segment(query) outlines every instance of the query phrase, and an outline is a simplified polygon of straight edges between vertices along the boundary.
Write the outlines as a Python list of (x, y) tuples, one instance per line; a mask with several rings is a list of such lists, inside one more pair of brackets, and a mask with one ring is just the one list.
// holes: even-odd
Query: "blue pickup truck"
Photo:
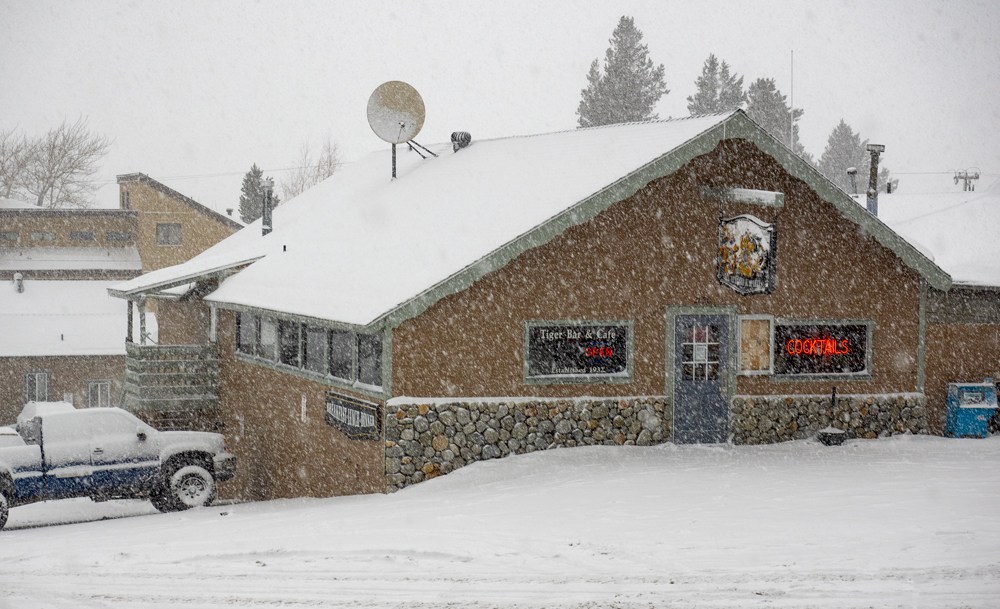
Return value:
[(114, 499), (149, 498), (158, 510), (166, 512), (207, 505), (216, 498), (217, 482), (231, 479), (235, 473), (235, 456), (227, 452), (222, 435), (214, 433), (187, 431), (158, 431), (120, 408), (91, 408), (48, 411), (20, 421), (15, 428), (0, 428), (0, 529), (5, 525), (10, 508), (43, 500), (89, 497), (96, 501)]

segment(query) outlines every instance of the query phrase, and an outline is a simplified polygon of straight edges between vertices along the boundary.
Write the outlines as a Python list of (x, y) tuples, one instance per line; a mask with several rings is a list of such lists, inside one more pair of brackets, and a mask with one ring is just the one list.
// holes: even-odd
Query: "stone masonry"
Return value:
[(881, 395), (850, 395), (838, 396), (834, 405), (831, 395), (793, 396), (737, 396), (732, 400), (731, 415), (731, 431), (733, 444), (765, 444), (813, 437), (821, 430), (829, 426), (846, 431), (847, 437), (870, 439), (900, 433), (929, 434), (926, 410), (926, 397), (920, 393)]
[[(389, 492), (448, 473), (473, 462), (560, 447), (592, 445), (656, 445), (672, 439), (672, 410), (665, 396), (618, 398), (542, 398), (481, 401), (435, 401), (387, 404), (385, 411), (385, 474)], [(731, 402), (730, 439), (733, 444), (762, 444), (809, 438), (828, 426), (844, 430), (850, 438), (873, 438), (900, 433), (929, 434), (925, 407), (926, 399), (922, 394), (891, 394), (874, 396), (846, 395), (838, 397), (834, 406), (830, 396), (735, 396)]]
[(670, 416), (663, 397), (544, 399), (472, 402), (422, 403), (387, 405), (385, 419), (385, 468), (388, 490), (395, 490), (447, 473), (472, 462), (553, 448), (592, 445), (650, 445), (662, 443), (670, 438)]

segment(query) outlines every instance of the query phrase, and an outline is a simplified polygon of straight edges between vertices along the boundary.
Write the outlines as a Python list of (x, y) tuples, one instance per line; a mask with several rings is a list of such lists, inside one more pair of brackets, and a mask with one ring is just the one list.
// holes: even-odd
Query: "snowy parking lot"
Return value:
[(0, 608), (91, 607), (454, 607), (458, 608), (671, 607), (997, 607), (1000, 596), (1000, 436), (981, 440), (904, 436), (827, 448), (811, 440), (759, 447), (723, 446), (596, 447), (563, 449), (479, 463), (394, 494), (223, 505), (181, 513), (158, 514), (145, 502), (92, 503), (87, 500), (44, 503), (12, 510), (8, 529), (0, 533)]

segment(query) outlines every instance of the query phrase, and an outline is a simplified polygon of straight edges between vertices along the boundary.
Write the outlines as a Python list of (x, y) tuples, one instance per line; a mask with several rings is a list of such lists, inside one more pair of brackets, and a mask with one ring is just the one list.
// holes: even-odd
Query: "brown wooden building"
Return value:
[[(807, 438), (832, 425), (855, 437), (939, 431), (943, 405), (927, 402), (929, 371), (941, 338), (931, 332), (929, 308), (951, 289), (950, 275), (738, 111), (730, 114), (473, 142), (468, 148), (433, 147), (436, 159), (402, 153), (397, 180), (391, 180), (389, 154), (377, 154), (339, 170), (333, 177), (276, 210), (272, 234), (252, 225), (185, 264), (144, 275), (112, 289), (120, 298), (158, 298), (161, 342), (218, 352), (217, 405), (165, 401), (169, 386), (137, 383), (130, 407), (150, 418), (186, 416), (225, 431), (242, 464), (230, 494), (250, 498), (345, 494), (400, 488), (475, 461), (558, 446), (708, 442), (760, 443)], [(132, 345), (130, 366), (150, 366), (161, 355)], [(995, 357), (968, 374), (996, 369)]]
[[(119, 176), (120, 207), (115, 209), (50, 209), (8, 199), (0, 203), (0, 282), (6, 283), (0, 291), (0, 425), (12, 422), (27, 400), (64, 400), (87, 406), (118, 404), (121, 398), (124, 376), (126, 303), (108, 296), (107, 287), (140, 274), (187, 260), (240, 228), (241, 224), (209, 209), (141, 173)], [(151, 318), (146, 331), (155, 334), (155, 320)]]

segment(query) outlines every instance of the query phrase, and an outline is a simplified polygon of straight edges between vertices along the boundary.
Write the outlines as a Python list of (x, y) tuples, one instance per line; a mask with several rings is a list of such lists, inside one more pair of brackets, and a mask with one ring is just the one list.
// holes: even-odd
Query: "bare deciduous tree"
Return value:
[(10, 199), (20, 195), (25, 185), (26, 171), (30, 158), (31, 145), (25, 135), (12, 130), (0, 131), (0, 198)]
[(300, 152), (296, 167), (288, 176), (281, 181), (281, 188), (284, 199), (288, 200), (300, 194), (333, 174), (340, 162), (338, 148), (328, 137), (320, 150), (319, 157), (314, 160), (308, 146), (304, 145), (300, 148)]
[(73, 123), (64, 122), (31, 144), (24, 189), (32, 198), (36, 205), (54, 208), (67, 206), (84, 207), (90, 205), (95, 187), (91, 179), (98, 169), (98, 163), (107, 152), (111, 142), (107, 137), (89, 131), (86, 118), (79, 118)]

